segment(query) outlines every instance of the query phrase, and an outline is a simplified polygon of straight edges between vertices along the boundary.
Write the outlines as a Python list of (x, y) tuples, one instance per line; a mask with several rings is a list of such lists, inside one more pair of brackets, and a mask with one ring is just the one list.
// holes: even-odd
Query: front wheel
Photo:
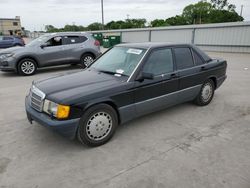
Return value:
[(112, 137), (115, 131), (118, 124), (118, 119), (116, 111), (110, 106), (106, 104), (100, 104), (92, 107), (87, 110), (82, 117), (80, 121), (78, 130), (77, 135), (78, 139), (80, 142), (89, 146), (99, 146), (104, 144), (109, 141)]
[(27, 76), (35, 74), (36, 70), (37, 70), (37, 66), (35, 61), (32, 59), (26, 58), (22, 60), (18, 63), (18, 72), (20, 75)]
[(196, 104), (200, 106), (204, 106), (209, 104), (213, 98), (214, 95), (215, 85), (213, 81), (214, 80), (208, 79), (210, 80), (205, 81), (205, 83), (203, 84), (200, 92), (194, 101), (195, 103)]
[(83, 55), (82, 56), (80, 60), (82, 67), (85, 68), (92, 64), (94, 60), (94, 56), (91, 54), (88, 53)]

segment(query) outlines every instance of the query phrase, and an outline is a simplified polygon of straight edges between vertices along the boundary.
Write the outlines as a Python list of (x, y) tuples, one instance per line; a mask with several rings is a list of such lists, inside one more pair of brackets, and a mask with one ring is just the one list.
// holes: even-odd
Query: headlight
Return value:
[(43, 111), (51, 115), (52, 115), (58, 119), (64, 119), (69, 117), (70, 110), (70, 106), (63, 105), (55, 103), (46, 99), (45, 98), (43, 109)]
[(11, 53), (8, 53), (0, 55), (0, 59), (5, 59), (9, 57), (11, 57), (15, 54)]

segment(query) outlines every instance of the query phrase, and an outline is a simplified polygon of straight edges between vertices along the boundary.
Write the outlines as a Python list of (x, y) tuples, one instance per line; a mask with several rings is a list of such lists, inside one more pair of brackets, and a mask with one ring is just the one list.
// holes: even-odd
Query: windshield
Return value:
[(48, 36), (46, 35), (42, 36), (40, 36), (40, 37), (33, 40), (25, 46), (33, 46), (38, 44), (38, 45), (42, 43), (43, 42), (48, 39)]
[(97, 69), (98, 71), (116, 75), (117, 76), (122, 76), (120, 75), (126, 76), (130, 76), (142, 58), (145, 53), (146, 49), (142, 49), (123, 47), (115, 47), (106, 53), (94, 63), (91, 67)]

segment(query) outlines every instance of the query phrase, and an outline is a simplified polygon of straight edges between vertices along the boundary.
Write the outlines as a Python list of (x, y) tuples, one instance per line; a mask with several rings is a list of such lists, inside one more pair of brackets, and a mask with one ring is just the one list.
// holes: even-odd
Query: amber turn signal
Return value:
[(70, 110), (70, 106), (66, 106), (62, 105), (59, 104), (57, 108), (57, 112), (56, 117), (59, 119), (64, 119), (69, 117)]

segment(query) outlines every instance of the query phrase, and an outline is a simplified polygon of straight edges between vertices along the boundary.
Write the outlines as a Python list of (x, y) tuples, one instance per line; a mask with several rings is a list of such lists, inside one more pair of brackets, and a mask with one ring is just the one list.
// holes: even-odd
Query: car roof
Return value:
[(149, 50), (147, 49), (151, 49), (165, 47), (189, 47), (193, 48), (196, 52), (200, 54), (203, 59), (207, 62), (211, 60), (211, 58), (205, 53), (196, 46), (192, 44), (184, 43), (179, 43), (161, 42), (147, 42), (143, 43), (125, 43), (117, 45), (115, 46), (120, 47), (138, 48)]
[(190, 47), (194, 45), (191, 44), (179, 43), (162, 42), (161, 42), (147, 42), (143, 43), (125, 43), (117, 45), (115, 46), (122, 47), (128, 47), (139, 48), (148, 49), (152, 48), (165, 47), (171, 47), (176, 46), (174, 47), (181, 46), (186, 46)]
[(59, 36), (73, 35), (91, 35), (89, 33), (85, 32), (59, 32), (55, 33), (47, 33), (42, 36), (54, 36), (61, 35)]

